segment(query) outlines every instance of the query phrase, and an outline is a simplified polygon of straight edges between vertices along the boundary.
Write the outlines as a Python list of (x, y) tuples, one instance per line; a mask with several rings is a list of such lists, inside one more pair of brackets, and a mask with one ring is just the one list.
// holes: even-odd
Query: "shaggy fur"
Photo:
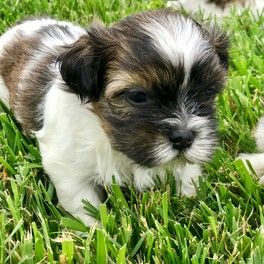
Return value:
[(193, 20), (167, 10), (150, 11), (130, 16), (108, 27), (95, 23), (86, 29), (69, 23), (46, 19), (26, 21), (6, 32), (0, 39), (0, 95), (2, 100), (8, 104), (26, 132), (35, 136), (38, 140), (44, 168), (55, 185), (60, 204), (68, 211), (88, 224), (92, 224), (94, 220), (84, 212), (81, 199), (87, 199), (95, 206), (99, 205), (103, 195), (96, 186), (111, 184), (113, 176), (118, 184), (133, 184), (139, 191), (154, 185), (153, 177), (159, 175), (162, 179), (168, 170), (172, 171), (178, 182), (178, 193), (185, 195), (194, 195), (198, 178), (201, 174), (200, 164), (209, 160), (216, 145), (216, 122), (214, 116), (214, 99), (222, 89), (225, 81), (228, 62), (228, 43), (226, 35), (213, 28), (206, 29)]

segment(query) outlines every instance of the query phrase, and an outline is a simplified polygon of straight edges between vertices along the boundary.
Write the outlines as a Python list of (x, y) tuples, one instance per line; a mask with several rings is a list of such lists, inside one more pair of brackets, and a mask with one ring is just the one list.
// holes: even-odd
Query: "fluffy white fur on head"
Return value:
[[(207, 44), (207, 40), (203, 38), (202, 32), (196, 26), (191, 19), (187, 19), (180, 16), (177, 17), (173, 16), (169, 16), (165, 18), (161, 17), (159, 21), (154, 19), (150, 24), (144, 25), (144, 27), (151, 37), (154, 45), (161, 55), (167, 58), (172, 64), (176, 66), (183, 59), (186, 72), (190, 71), (190, 69), (193, 63), (200, 56), (204, 56), (203, 52), (206, 53)], [(174, 26), (177, 24), (177, 27)]]
[(140, 191), (153, 186), (156, 175), (164, 178), (168, 170), (173, 173), (178, 182), (178, 193), (186, 195), (194, 195), (198, 178), (201, 174), (200, 164), (209, 160), (216, 145), (216, 124), (214, 114), (214, 99), (222, 89), (225, 82), (228, 60), (228, 41), (225, 35), (217, 31), (204, 28), (195, 21), (168, 10), (145, 12), (130, 16), (109, 27), (93, 24), (87, 30), (67, 22), (61, 22), (50, 19), (30, 20), (14, 27), (0, 38), (0, 97), (12, 110), (26, 132), (35, 136), (38, 140), (44, 168), (55, 185), (60, 204), (69, 212), (91, 225), (96, 221), (86, 214), (81, 200), (86, 199), (97, 208), (102, 199), (102, 194), (96, 185), (110, 185), (114, 176), (118, 185), (132, 184)]

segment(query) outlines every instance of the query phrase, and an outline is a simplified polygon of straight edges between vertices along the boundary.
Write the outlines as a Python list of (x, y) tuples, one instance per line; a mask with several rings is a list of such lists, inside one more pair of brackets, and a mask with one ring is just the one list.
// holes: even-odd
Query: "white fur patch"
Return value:
[(187, 128), (191, 130), (196, 131), (197, 135), (196, 134), (195, 139), (191, 147), (186, 151), (185, 156), (186, 158), (192, 162), (198, 163), (201, 162), (208, 161), (211, 157), (212, 152), (216, 143), (217, 139), (215, 135), (215, 131), (210, 127), (210, 120), (205, 117), (201, 117), (192, 115), (189, 119), (187, 124)]
[(153, 40), (153, 44), (160, 53), (164, 56), (175, 66), (179, 65), (181, 62), (184, 65), (186, 72), (189, 72), (191, 66), (196, 59), (208, 45), (202, 37), (201, 33), (197, 27), (191, 19), (181, 17), (169, 16), (165, 18), (167, 19), (154, 20), (149, 24), (143, 26), (149, 34)]
[[(264, 117), (262, 117), (259, 121), (258, 125), (255, 132), (255, 137), (258, 148), (260, 151), (264, 151)], [(264, 159), (263, 162), (264, 164)]]
[[(237, 159), (241, 159), (244, 163), (246, 167), (248, 167), (247, 162), (248, 161), (249, 161), (252, 167), (259, 178), (259, 182), (264, 185), (264, 153), (258, 153), (254, 154), (248, 153), (240, 153)], [(262, 117), (259, 121), (254, 135), (256, 140), (257, 146), (260, 151), (264, 151), (264, 117)]]
[(249, 161), (256, 174), (260, 177), (264, 176), (264, 153), (251, 154), (247, 154), (241, 153), (240, 155), (239, 153), (238, 159), (241, 159), (248, 168), (246, 160), (247, 161)]
[[(248, 161), (249, 161), (252, 167), (260, 179), (260, 183), (263, 184), (264, 182), (264, 153), (257, 153), (253, 154), (249, 153), (240, 153), (237, 159), (241, 159), (244, 163), (246, 167), (248, 167), (247, 162)], [(262, 117), (259, 121), (256, 130), (254, 134), (256, 140), (257, 146), (260, 151), (264, 151), (264, 117)]]
[(179, 182), (182, 183), (177, 185), (179, 193), (184, 196), (191, 197), (196, 195), (196, 189), (199, 185), (199, 178), (201, 175), (202, 174), (201, 169), (199, 166), (200, 165), (193, 164), (189, 164), (187, 163), (186, 165), (179, 176)]
[(4, 82), (4, 81), (0, 75), (0, 99), (8, 108), (9, 106), (9, 93), (7, 88)]

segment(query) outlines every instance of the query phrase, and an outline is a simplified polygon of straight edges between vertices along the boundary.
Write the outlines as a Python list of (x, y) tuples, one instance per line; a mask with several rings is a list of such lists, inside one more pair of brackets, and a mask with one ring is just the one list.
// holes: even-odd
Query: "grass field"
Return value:
[[(43, 171), (38, 150), (34, 141), (24, 136), (10, 114), (2, 106), (0, 112), (0, 263), (119, 263), (191, 263), (195, 264), (212, 263), (264, 263), (264, 189), (258, 183), (254, 174), (248, 172), (240, 161), (233, 161), (239, 152), (255, 152), (255, 144), (250, 132), (264, 111), (264, 16), (253, 18), (249, 12), (245, 12), (240, 16), (233, 14), (223, 21), (223, 27), (229, 31), (232, 43), (229, 79), (224, 93), (218, 97), (218, 113), (220, 142), (212, 162), (204, 167), (205, 180), (201, 182), (201, 187), (195, 199), (177, 197), (175, 193), (175, 182), (168, 176), (168, 184), (141, 194), (136, 193), (134, 189), (122, 190), (114, 184), (108, 191), (109, 197), (106, 203), (101, 205), (98, 212), (87, 205), (87, 210), (101, 219), (102, 227), (89, 229), (69, 215), (58, 206), (54, 188)], [(87, 24), (95, 15), (108, 23), (133, 12), (163, 6), (164, 2), (160, 0), (149, 1), (139, 0), (96, 0), (92, 1), (76, 0), (20, 0), (1, 0), (0, 5), (0, 33), (16, 21), (27, 16), (38, 15), (50, 15), (62, 19), (77, 21), (83, 25)]]

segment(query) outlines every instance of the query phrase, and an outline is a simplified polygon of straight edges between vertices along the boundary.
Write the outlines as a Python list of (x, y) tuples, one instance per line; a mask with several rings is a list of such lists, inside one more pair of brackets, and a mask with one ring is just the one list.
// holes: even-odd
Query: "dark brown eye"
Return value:
[(209, 87), (206, 91), (207, 94), (209, 95), (213, 95), (217, 93), (217, 92), (216, 88), (212, 87), (210, 89)]
[(137, 105), (146, 103), (148, 101), (148, 97), (146, 93), (142, 91), (132, 91), (134, 92), (129, 92), (126, 96), (127, 100), (131, 103), (133, 104), (137, 104)]

